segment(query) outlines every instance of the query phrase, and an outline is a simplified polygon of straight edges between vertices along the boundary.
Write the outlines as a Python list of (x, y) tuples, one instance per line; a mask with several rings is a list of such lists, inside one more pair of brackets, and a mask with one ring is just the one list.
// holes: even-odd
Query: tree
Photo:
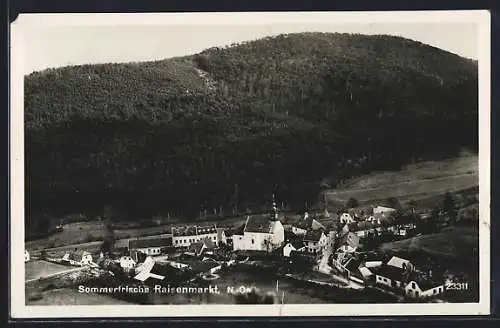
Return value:
[(355, 208), (359, 206), (359, 202), (356, 198), (352, 197), (347, 201), (347, 207), (350, 208)]
[(402, 206), (400, 202), (397, 198), (393, 197), (391, 197), (387, 199), (387, 202), (388, 206), (397, 210), (400, 211), (402, 210)]
[(443, 204), (443, 210), (448, 217), (451, 223), (456, 223), (457, 217), (457, 211), (455, 205), (455, 201), (452, 196), (450, 192), (447, 192), (444, 197)]

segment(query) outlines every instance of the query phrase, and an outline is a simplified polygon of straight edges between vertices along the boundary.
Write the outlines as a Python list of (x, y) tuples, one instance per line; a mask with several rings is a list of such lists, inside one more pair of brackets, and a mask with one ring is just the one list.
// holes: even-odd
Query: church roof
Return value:
[(245, 232), (260, 233), (272, 233), (274, 226), (277, 222), (270, 220), (270, 218), (266, 216), (260, 216), (262, 215), (258, 216), (253, 216), (248, 218), (245, 227)]

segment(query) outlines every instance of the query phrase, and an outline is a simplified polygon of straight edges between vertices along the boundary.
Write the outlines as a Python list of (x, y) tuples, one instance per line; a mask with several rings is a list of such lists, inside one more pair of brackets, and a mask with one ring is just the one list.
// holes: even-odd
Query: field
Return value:
[(395, 197), (403, 203), (412, 200), (416, 201), (428, 199), (448, 192), (456, 192), (478, 186), (478, 155), (463, 152), (459, 157), (450, 160), (440, 161), (427, 161), (406, 166), (401, 171), (381, 172), (376, 172), (347, 181), (342, 187), (327, 192), (328, 200), (334, 202), (345, 202), (352, 197), (361, 202), (371, 202), (379, 200), (384, 200), (390, 197)]
[(27, 305), (61, 305), (65, 306), (74, 305), (126, 305), (130, 303), (117, 299), (107, 295), (79, 293), (75, 290), (70, 288), (63, 288), (45, 291), (35, 291), (28, 288), (26, 290), (26, 301)]
[(452, 227), (438, 233), (418, 236), (400, 241), (382, 244), (379, 249), (384, 253), (393, 253), (406, 254), (414, 252), (422, 252), (440, 258), (452, 259), (465, 262), (474, 262), (479, 260), (479, 237), (477, 228), (469, 227)]
[(44, 261), (40, 261), (34, 260), (36, 261), (30, 261), (25, 264), (25, 280), (35, 279), (49, 275), (59, 272), (65, 271), (72, 268), (61, 265)]

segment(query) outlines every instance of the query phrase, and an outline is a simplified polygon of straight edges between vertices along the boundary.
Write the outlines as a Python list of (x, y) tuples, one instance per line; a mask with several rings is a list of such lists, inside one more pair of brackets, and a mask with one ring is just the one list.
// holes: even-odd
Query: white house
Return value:
[(296, 240), (291, 241), (287, 242), (283, 248), (283, 256), (285, 257), (289, 257), (291, 252), (293, 251), (297, 251), (301, 252), (305, 250), (305, 246), (306, 247), (302, 241)]
[(233, 237), (233, 250), (239, 250), (270, 251), (281, 246), (284, 241), (284, 227), (280, 221), (268, 216), (248, 216), (243, 229), (237, 229), (242, 231), (236, 231)]
[(345, 212), (341, 214), (339, 219), (341, 224), (347, 224), (351, 223), (355, 221), (353, 217), (352, 217), (350, 213), (346, 212)]
[(63, 256), (62, 260), (68, 262), (72, 265), (81, 265), (79, 266), (89, 265), (93, 263), (93, 259), (92, 256), (89, 252), (80, 250), (80, 251), (71, 252), (67, 253)]
[(24, 262), (26, 262), (30, 261), (30, 254), (26, 249), (24, 252)]
[(161, 237), (157, 238), (147, 238), (141, 239), (129, 240), (129, 244), (128, 247), (129, 251), (135, 251), (140, 252), (147, 255), (152, 255), (152, 256), (161, 254), (163, 248), (172, 246), (172, 237)]
[(135, 268), (136, 264), (136, 262), (129, 256), (122, 256), (119, 261), (120, 265), (121, 268), (125, 270), (131, 270)]
[(440, 294), (444, 292), (444, 284), (439, 284), (435, 285), (429, 282), (425, 281), (421, 281), (418, 283), (413, 280), (406, 285), (405, 290), (405, 294), (410, 297), (417, 298), (432, 297)]
[(323, 231), (319, 230), (309, 230), (304, 237), (303, 241), (306, 247), (305, 251), (306, 250), (308, 253), (319, 254), (317, 253), (322, 253), (326, 246), (328, 242), (328, 238)]
[(373, 214), (375, 215), (380, 214), (387, 213), (387, 214), (396, 212), (397, 210), (393, 208), (381, 206), (377, 206), (373, 208)]

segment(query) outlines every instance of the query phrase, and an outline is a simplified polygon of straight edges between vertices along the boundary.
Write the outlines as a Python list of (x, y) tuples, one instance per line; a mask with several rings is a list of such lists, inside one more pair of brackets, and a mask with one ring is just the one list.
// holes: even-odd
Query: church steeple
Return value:
[(274, 220), (278, 220), (278, 210), (275, 199), (275, 195), (273, 192), (272, 197), (272, 219)]

